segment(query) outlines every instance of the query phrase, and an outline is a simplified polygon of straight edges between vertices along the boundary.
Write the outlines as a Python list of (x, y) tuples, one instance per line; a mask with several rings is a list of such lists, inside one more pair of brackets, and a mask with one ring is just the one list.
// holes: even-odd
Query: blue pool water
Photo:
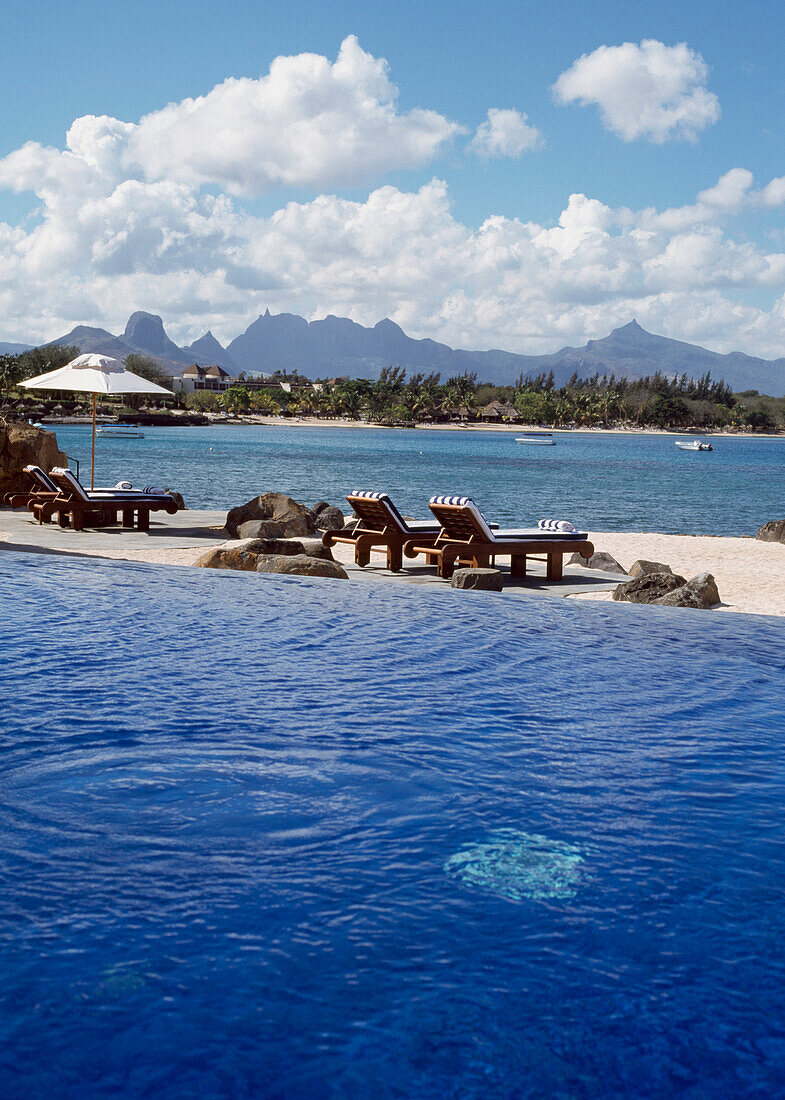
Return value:
[(320, 1098), (772, 1097), (785, 1089), (785, 708), (781, 622), (660, 609), (510, 600), (484, 593), (436, 592), (5, 553), (0, 560), (4, 715), (0, 737), (0, 1094), (5, 1098)]
[[(180, 489), (191, 508), (227, 508), (268, 490), (282, 491), (309, 504), (324, 499), (336, 504), (353, 488), (385, 488), (404, 510), (418, 516), (427, 516), (427, 500), (435, 493), (465, 493), (475, 498), (487, 514), (506, 524), (527, 524), (546, 517), (568, 518), (584, 529), (751, 536), (766, 521), (782, 517), (785, 470), (785, 439), (725, 438), (715, 440), (713, 453), (684, 453), (674, 446), (674, 437), (561, 433), (556, 447), (527, 447), (516, 444), (512, 434), (495, 432), (315, 428), (284, 425), (272, 427), (149, 428), (143, 440), (100, 438), (97, 445), (97, 484), (110, 484), (129, 476), (136, 486), (161, 485)], [(59, 443), (89, 475), (90, 428), (76, 425), (57, 429)]]

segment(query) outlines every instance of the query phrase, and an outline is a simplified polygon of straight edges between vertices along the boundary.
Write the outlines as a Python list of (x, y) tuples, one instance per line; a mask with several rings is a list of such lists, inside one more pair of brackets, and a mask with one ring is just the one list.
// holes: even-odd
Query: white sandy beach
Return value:
[[(626, 570), (639, 558), (669, 565), (677, 573), (688, 579), (702, 572), (709, 572), (714, 576), (723, 603), (717, 610), (755, 614), (785, 616), (785, 545), (744, 538), (667, 535), (655, 533), (627, 533), (597, 532), (589, 534), (596, 550), (610, 553)], [(611, 600), (612, 593), (597, 593), (569, 599)]]

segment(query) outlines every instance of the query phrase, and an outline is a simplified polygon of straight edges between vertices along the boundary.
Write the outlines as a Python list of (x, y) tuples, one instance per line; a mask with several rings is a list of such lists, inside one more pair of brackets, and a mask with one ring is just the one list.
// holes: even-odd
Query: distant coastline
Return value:
[[(755, 432), (716, 430), (673, 430), (657, 428), (583, 427), (578, 428), (550, 427), (534, 424), (492, 424), (418, 423), (411, 425), (390, 425), (346, 418), (286, 417), (247, 414), (238, 416), (207, 414), (208, 426), (254, 426), (295, 428), (299, 427), (384, 430), (484, 432), (519, 435), (529, 433), (571, 435), (588, 434), (599, 435), (646, 436), (678, 437), (704, 435), (713, 438), (772, 439), (785, 439), (785, 432)], [(66, 416), (61, 418), (47, 417), (40, 422), (45, 429), (53, 429), (65, 425), (90, 425), (91, 417)], [(114, 418), (98, 418), (98, 423), (115, 424)], [(192, 426), (183, 418), (182, 426)], [(175, 422), (171, 426), (181, 426)]]

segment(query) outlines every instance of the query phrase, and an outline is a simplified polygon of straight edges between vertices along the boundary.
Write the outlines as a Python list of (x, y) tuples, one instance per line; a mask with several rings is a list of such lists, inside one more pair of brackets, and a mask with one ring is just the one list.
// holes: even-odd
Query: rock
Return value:
[(256, 570), (259, 555), (255, 551), (242, 548), (223, 548), (219, 546), (208, 551), (204, 554), (194, 563), (197, 567), (219, 569), (227, 569), (245, 571), (252, 571)]
[(351, 534), (361, 524), (361, 520), (355, 516), (346, 520), (342, 529), (345, 534)]
[(283, 538), (285, 531), (285, 524), (280, 522), (256, 519), (258, 520), (248, 520), (238, 525), (236, 533), (236, 537), (244, 539), (266, 540)]
[(630, 580), (619, 585), (613, 592), (613, 599), (617, 601), (649, 604), (657, 601), (665, 595), (686, 584), (686, 579), (672, 573), (660, 572), (644, 574)]
[(172, 490), (166, 490), (173, 498), (179, 510), (187, 510), (182, 494), (176, 491)]
[(270, 530), (265, 537), (312, 536), (318, 534), (313, 513), (308, 508), (282, 493), (271, 492), (259, 496), (228, 511), (225, 527), (230, 538), (236, 536), (240, 526), (251, 520), (271, 521), (282, 525), (280, 530), (276, 535)]
[(714, 577), (709, 573), (704, 573), (695, 577), (680, 587), (654, 601), (659, 605), (694, 608), (699, 609), (708, 609), (720, 603), (720, 597)]
[(325, 546), (320, 539), (301, 539), (299, 545), (302, 545), (302, 552), (308, 556), (325, 560), (330, 561), (334, 560), (332, 552), (330, 548)]
[(286, 555), (266, 556), (260, 555), (256, 566), (257, 572), (268, 573), (290, 574), (315, 577), (322, 577), (338, 579), (349, 579), (346, 571), (338, 563), (303, 555)]
[(755, 538), (761, 541), (785, 543), (785, 519), (767, 522), (756, 533)]
[(27, 492), (30, 486), (29, 477), (22, 472), (27, 464), (39, 464), (47, 473), (55, 466), (67, 466), (68, 460), (66, 454), (59, 450), (55, 434), (22, 422), (10, 422), (6, 424), (0, 423), (0, 503), (5, 494)]
[(584, 558), (577, 552), (572, 555), (566, 563), (568, 565), (579, 565), (583, 567), (619, 574), (624, 574), (627, 572), (612, 555), (599, 551), (593, 554), (589, 559)]
[(328, 505), (316, 514), (316, 526), (322, 530), (341, 530), (344, 526), (344, 519), (342, 511), (338, 508), (333, 506)]
[(331, 507), (328, 502), (324, 501), (320, 501), (315, 504), (312, 510), (314, 516), (318, 516), (321, 511), (326, 508)]
[(648, 574), (655, 573), (664, 573), (673, 574), (672, 568), (668, 565), (642, 559), (638, 559), (631, 567), (629, 571), (629, 575), (634, 578)]
[(502, 575), (500, 570), (492, 568), (458, 568), (453, 571), (450, 587), (471, 590), (502, 591)]

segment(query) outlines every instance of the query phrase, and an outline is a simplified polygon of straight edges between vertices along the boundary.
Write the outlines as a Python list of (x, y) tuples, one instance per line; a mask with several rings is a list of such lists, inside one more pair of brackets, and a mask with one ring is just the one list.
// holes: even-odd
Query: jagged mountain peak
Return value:
[(182, 357), (182, 352), (166, 334), (161, 317), (144, 311), (136, 311), (129, 317), (122, 339), (127, 343), (150, 355), (178, 359)]
[(131, 316), (122, 339), (104, 330), (81, 325), (51, 343), (78, 345), (83, 352), (95, 351), (121, 358), (134, 351), (153, 355), (171, 372), (184, 362), (221, 366), (234, 375), (240, 370), (269, 373), (294, 370), (314, 378), (342, 375), (376, 378), (384, 367), (393, 364), (411, 371), (438, 371), (445, 377), (466, 371), (477, 372), (480, 380), (511, 386), (519, 375), (531, 377), (552, 370), (557, 385), (563, 385), (577, 369), (579, 375), (608, 374), (634, 379), (659, 370), (667, 376), (686, 374), (697, 378), (709, 371), (716, 380), (722, 380), (738, 391), (754, 388), (777, 397), (785, 392), (785, 359), (765, 360), (736, 352), (721, 354), (693, 344), (646, 332), (634, 318), (599, 340), (589, 340), (584, 347), (564, 347), (555, 352), (541, 355), (522, 355), (499, 350), (481, 351), (458, 350), (432, 340), (411, 338), (388, 317), (370, 328), (334, 315), (312, 322), (292, 313), (271, 314), (269, 308), (224, 349), (210, 331), (186, 349), (180, 349), (167, 338), (160, 316), (138, 311)]

